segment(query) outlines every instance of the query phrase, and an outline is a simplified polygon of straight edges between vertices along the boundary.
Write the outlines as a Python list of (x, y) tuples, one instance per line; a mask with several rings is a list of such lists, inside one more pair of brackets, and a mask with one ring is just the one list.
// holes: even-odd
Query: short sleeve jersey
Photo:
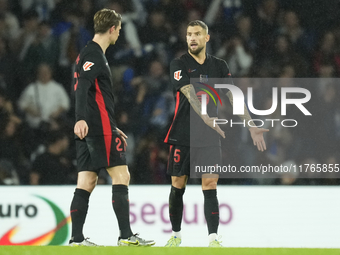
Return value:
[[(176, 102), (174, 118), (164, 141), (165, 143), (186, 146), (202, 147), (211, 146), (220, 146), (220, 141), (219, 134), (210, 127), (206, 125), (198, 114), (194, 111), (185, 95), (179, 90), (184, 86), (191, 84), (190, 78), (199, 79), (202, 77), (217, 78), (230, 78), (229, 67), (225, 61), (208, 54), (207, 53), (205, 63), (199, 64), (188, 52), (180, 57), (173, 60), (170, 65), (170, 78), (173, 86)], [(217, 111), (214, 113), (208, 111), (209, 117), (217, 117)], [(190, 124), (194, 127), (199, 126), (196, 132), (194, 128), (190, 128)], [(198, 91), (196, 89), (196, 96)]]
[(116, 128), (116, 124), (114, 116), (114, 101), (113, 86), (110, 69), (106, 58), (100, 46), (95, 41), (90, 41), (85, 48), (82, 49), (76, 61), (76, 66), (74, 75), (75, 81), (74, 85), (75, 97), (75, 105), (76, 121), (85, 120), (89, 126), (88, 136), (95, 136), (112, 135), (112, 133)]

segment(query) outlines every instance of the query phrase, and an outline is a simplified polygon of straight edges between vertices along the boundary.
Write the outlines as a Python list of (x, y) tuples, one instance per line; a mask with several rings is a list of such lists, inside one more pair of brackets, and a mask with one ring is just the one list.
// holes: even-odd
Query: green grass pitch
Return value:
[(0, 255), (106, 255), (110, 254), (123, 255), (133, 254), (134, 255), (168, 255), (172, 254), (179, 255), (210, 255), (208, 254), (217, 255), (227, 254), (234, 255), (265, 255), (269, 254), (278, 255), (312, 255), (316, 254), (320, 255), (327, 254), (340, 254), (340, 249), (309, 249), (303, 248), (299, 249), (289, 248), (215, 248), (193, 247), (180, 247), (176, 248), (154, 247), (78, 247), (56, 246), (0, 246)]

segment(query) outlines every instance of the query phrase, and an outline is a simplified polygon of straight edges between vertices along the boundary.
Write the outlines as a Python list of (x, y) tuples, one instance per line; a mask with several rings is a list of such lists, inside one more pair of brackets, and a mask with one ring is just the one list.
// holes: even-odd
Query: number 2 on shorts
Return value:
[(117, 142), (116, 149), (118, 151), (123, 151), (123, 148), (121, 148), (121, 143), (122, 143), (121, 139), (117, 137), (115, 140), (116, 144)]

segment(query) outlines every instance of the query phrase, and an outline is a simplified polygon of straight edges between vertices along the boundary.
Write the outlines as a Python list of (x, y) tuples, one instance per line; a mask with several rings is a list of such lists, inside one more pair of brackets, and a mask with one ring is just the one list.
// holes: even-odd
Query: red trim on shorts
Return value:
[(168, 141), (169, 135), (172, 128), (173, 123), (176, 117), (179, 106), (180, 97), (180, 93), (181, 92), (177, 91), (176, 98), (176, 103), (175, 112), (174, 116), (173, 121), (170, 127), (166, 137), (164, 141), (166, 144)]
[(78, 81), (79, 75), (77, 72), (74, 72), (74, 78), (76, 78), (77, 79), (75, 84), (74, 87), (74, 91), (76, 91), (78, 85)]
[(104, 139), (105, 143), (107, 160), (108, 164), (109, 166), (110, 164), (110, 153), (111, 147), (112, 133), (111, 129), (110, 120), (106, 108), (103, 96), (98, 83), (98, 79), (95, 79), (96, 90), (96, 94), (95, 99), (97, 103), (100, 113), (102, 123)]
[(167, 169), (169, 168), (169, 162), (170, 160), (171, 152), (173, 145), (170, 145), (168, 158)]

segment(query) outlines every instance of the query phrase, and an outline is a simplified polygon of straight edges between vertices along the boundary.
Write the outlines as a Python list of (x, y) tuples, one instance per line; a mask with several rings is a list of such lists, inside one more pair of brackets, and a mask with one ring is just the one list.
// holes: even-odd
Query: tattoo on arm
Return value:
[[(248, 128), (255, 127), (255, 125), (250, 115), (247, 107), (245, 103), (244, 106), (244, 115), (238, 115), (241, 120), (244, 121), (245, 121), (245, 123)], [(227, 94), (226, 94), (229, 99), (230, 102), (233, 107), (233, 96), (231, 92), (229, 90)]]
[(204, 121), (206, 117), (210, 118), (209, 117), (208, 115), (202, 115), (201, 112), (201, 103), (197, 97), (195, 90), (192, 84), (188, 84), (188, 85), (182, 87), (180, 90), (187, 98), (190, 104), (194, 110)]

